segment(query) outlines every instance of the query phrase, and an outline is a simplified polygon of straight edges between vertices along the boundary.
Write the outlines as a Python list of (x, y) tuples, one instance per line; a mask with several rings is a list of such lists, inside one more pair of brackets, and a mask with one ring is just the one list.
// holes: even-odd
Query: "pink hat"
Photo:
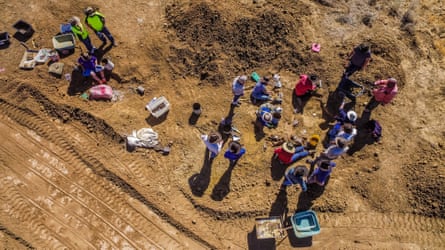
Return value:
[(321, 45), (318, 43), (313, 43), (311, 49), (313, 50), (311, 51), (317, 52), (321, 51), (320, 50)]

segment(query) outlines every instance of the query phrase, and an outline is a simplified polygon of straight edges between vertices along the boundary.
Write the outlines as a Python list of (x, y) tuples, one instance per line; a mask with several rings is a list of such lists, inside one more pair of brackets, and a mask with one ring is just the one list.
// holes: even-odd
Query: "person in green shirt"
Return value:
[(88, 7), (84, 10), (85, 16), (86, 14), (85, 21), (86, 25), (92, 29), (101, 41), (102, 41), (105, 45), (107, 41), (105, 37), (109, 38), (108, 39), (112, 44), (112, 46), (116, 46), (115, 40), (105, 25), (105, 16), (93, 8), (92, 7)]
[(81, 23), (79, 18), (75, 16), (73, 16), (69, 21), (69, 22), (71, 26), (71, 31), (77, 39), (79, 39), (86, 47), (89, 53), (93, 54), (94, 53), (96, 49), (93, 45), (89, 36), (88, 32), (83, 26)]

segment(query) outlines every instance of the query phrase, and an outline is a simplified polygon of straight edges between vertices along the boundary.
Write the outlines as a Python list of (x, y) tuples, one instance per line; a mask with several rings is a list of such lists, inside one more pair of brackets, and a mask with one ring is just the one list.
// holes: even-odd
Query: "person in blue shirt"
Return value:
[(231, 165), (235, 165), (238, 160), (246, 153), (246, 149), (237, 141), (231, 141), (229, 144), (228, 148), (224, 155), (224, 157), (228, 159), (229, 160)]
[(269, 128), (276, 128), (281, 118), (281, 114), (282, 110), (281, 107), (276, 107), (273, 105), (269, 103), (265, 103), (260, 106), (256, 113), (257, 117), (256, 123), (255, 123), (258, 128), (261, 129), (265, 126)]
[(272, 99), (269, 92), (267, 90), (267, 86), (269, 82), (270, 79), (266, 77), (262, 77), (256, 84), (251, 94), (251, 99), (254, 104), (260, 102), (268, 101)]
[(290, 167), (288, 168), (285, 173), (285, 178), (281, 187), (282, 190), (288, 186), (289, 186), (297, 184), (301, 187), (303, 192), (306, 192), (307, 190), (306, 178), (308, 174), (308, 170), (305, 166), (299, 165), (300, 166)]

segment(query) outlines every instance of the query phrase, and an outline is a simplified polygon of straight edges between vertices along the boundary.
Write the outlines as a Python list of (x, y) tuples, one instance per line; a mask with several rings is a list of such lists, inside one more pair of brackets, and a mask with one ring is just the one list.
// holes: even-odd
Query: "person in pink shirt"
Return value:
[(378, 87), (372, 91), (373, 95), (373, 96), (367, 105), (364, 111), (369, 112), (378, 106), (379, 104), (384, 105), (390, 103), (396, 95), (398, 91), (397, 82), (397, 80), (393, 78), (387, 78), (389, 79), (376, 81), (374, 85)]
[(316, 75), (312, 75), (308, 76), (309, 75), (301, 74), (300, 78), (295, 87), (294, 91), (296, 98), (296, 102), (295, 113), (302, 113), (303, 109), (303, 99), (311, 96), (313, 91), (316, 90), (317, 86), (314, 82), (318, 79)]

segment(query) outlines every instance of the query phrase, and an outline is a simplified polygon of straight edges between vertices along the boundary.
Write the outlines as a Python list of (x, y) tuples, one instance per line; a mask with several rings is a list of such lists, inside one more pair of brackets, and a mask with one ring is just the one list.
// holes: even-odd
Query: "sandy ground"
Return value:
[[(80, 49), (62, 59), (64, 72), (72, 75), (71, 82), (48, 74), (48, 64), (38, 65), (32, 70), (20, 70), (18, 66), (25, 50), (14, 37), (9, 46), (0, 50), (0, 116), (0, 247), (6, 249), (34, 248), (39, 249), (286, 249), (301, 248), (326, 249), (445, 249), (445, 196), (444, 141), (445, 80), (443, 57), (445, 53), (445, 26), (442, 1), (320, 1), (173, 1), (76, 1), (0, 1), (2, 12), (0, 30), (14, 34), (13, 24), (21, 18), (32, 24), (36, 32), (26, 43), (31, 49), (52, 48), (51, 38), (58, 33), (60, 24), (73, 15), (83, 17), (82, 8), (92, 4), (106, 15), (108, 27), (118, 42), (118, 47), (101, 46), (96, 56), (110, 58), (117, 65), (108, 84), (120, 95), (116, 101), (86, 101), (79, 96), (92, 85), (84, 82), (74, 68)], [(359, 135), (348, 154), (336, 160), (337, 166), (324, 189), (311, 186), (306, 194), (292, 187), (285, 192), (279, 191), (285, 168), (271, 162), (274, 145), (272, 137), (325, 135), (332, 123), (329, 101), (342, 73), (345, 58), (351, 49), (364, 40), (372, 45), (373, 59), (368, 68), (353, 75), (354, 80), (364, 85), (389, 76), (399, 79), (400, 92), (392, 104), (378, 107), (370, 116), (359, 120), (376, 119), (383, 125), (383, 137), (379, 143), (370, 143)], [(283, 94), (283, 117), (277, 129), (266, 130), (264, 137), (254, 133), (255, 107), (245, 95), (241, 106), (231, 109), (230, 84), (235, 76), (255, 72), (261, 75), (280, 74), (284, 86), (274, 95)], [(232, 112), (234, 125), (241, 131), (241, 142), (248, 151), (234, 168), (221, 154), (212, 162), (205, 161), (205, 147), (199, 136), (217, 129), (221, 119)], [(317, 211), (322, 233), (309, 238), (298, 239), (290, 227), (282, 240), (261, 240), (256, 237), (255, 219), (284, 215), (283, 227), (289, 227), (289, 219), (295, 212), (309, 209)], [(323, 88), (307, 102), (303, 114), (293, 114), (292, 93), (299, 74), (316, 72), (323, 81)], [(130, 153), (125, 146), (126, 136), (143, 127), (153, 128), (159, 135), (161, 146), (173, 142), (170, 154), (164, 155), (151, 149), (138, 148)], [(160, 119), (151, 117), (145, 107), (152, 97), (166, 96), (171, 105), (169, 113)], [(189, 124), (194, 102), (202, 104), (203, 112), (194, 125)], [(366, 94), (359, 97), (354, 108), (360, 116), (370, 97)], [(321, 44), (320, 54), (309, 51), (313, 41)], [(135, 90), (139, 86), (145, 87), (145, 95), (138, 95)], [(90, 32), (94, 44), (100, 47), (100, 41)], [(249, 80), (247, 94), (255, 84)], [(304, 158), (297, 163), (306, 165)]]

